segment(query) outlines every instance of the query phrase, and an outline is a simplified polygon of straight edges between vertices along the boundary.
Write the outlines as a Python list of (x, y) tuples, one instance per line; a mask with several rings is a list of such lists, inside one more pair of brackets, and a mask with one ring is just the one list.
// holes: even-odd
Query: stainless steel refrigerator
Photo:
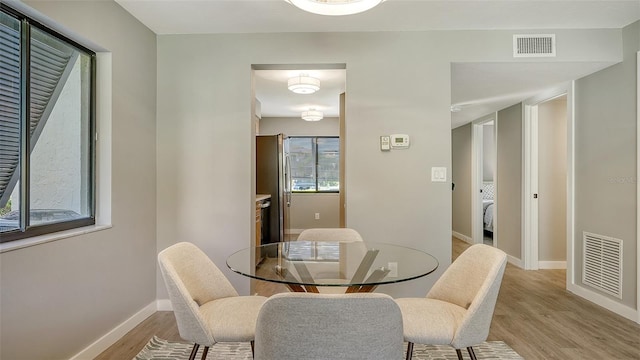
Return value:
[(263, 237), (263, 243), (269, 243), (287, 241), (286, 235), (290, 232), (291, 183), (290, 168), (288, 150), (289, 146), (288, 139), (283, 133), (276, 135), (262, 135), (256, 136), (256, 194), (271, 194), (271, 204), (269, 214), (269, 220), (268, 235)]

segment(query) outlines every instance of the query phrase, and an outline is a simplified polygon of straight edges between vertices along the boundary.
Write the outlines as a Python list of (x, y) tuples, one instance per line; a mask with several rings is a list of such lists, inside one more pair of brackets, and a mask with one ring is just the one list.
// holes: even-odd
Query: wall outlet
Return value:
[(320, 218), (320, 213), (315, 213), (315, 220), (319, 220)]

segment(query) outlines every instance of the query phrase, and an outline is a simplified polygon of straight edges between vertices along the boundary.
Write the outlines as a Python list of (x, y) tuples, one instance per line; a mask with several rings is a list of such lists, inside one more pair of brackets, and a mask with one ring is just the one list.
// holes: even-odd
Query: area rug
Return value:
[[(154, 336), (145, 347), (133, 360), (177, 360), (188, 359), (193, 346), (189, 344), (167, 341)], [(208, 353), (207, 360), (252, 360), (251, 351), (249, 343), (218, 343), (210, 348)], [(502, 341), (489, 341), (473, 347), (474, 348), (477, 359), (507, 359), (509, 360), (524, 359)], [(413, 359), (418, 360), (457, 360), (457, 356), (454, 348), (443, 346), (428, 346), (415, 344)], [(200, 359), (203, 348), (201, 346), (195, 359)], [(465, 359), (470, 359), (466, 349), (463, 353)]]

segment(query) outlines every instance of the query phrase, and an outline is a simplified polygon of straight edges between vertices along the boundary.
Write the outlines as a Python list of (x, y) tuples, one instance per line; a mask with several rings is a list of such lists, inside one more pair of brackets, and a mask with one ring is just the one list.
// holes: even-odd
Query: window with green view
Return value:
[(289, 154), (291, 166), (292, 184), (292, 192), (338, 192), (340, 171), (339, 164), (340, 152), (339, 137), (291, 137), (289, 141)]

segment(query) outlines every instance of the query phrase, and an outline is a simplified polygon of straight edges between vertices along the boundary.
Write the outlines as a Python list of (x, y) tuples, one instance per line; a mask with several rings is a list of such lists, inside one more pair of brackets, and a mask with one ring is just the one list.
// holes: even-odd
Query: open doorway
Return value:
[(492, 246), (496, 246), (495, 228), (497, 210), (495, 185), (496, 173), (496, 130), (495, 113), (491, 115), (478, 120), (473, 123), (472, 141), (473, 145), (472, 182), (472, 205), (473, 209), (472, 220), (472, 237), (474, 243), (482, 243)]
[(572, 216), (572, 188), (571, 171), (573, 158), (570, 151), (572, 138), (571, 129), (572, 120), (571, 93), (568, 89), (557, 89), (524, 102), (525, 132), (524, 157), (525, 161), (524, 188), (524, 229), (523, 244), (525, 269), (533, 270), (542, 269), (567, 269), (567, 277), (572, 276), (570, 266), (572, 262), (570, 257), (573, 237), (571, 228)]
[[(286, 154), (289, 176), (286, 180), (289, 184), (288, 209), (288, 221), (282, 222), (288, 225), (284, 230), (284, 240), (294, 240), (303, 229), (315, 227), (340, 227), (344, 222), (344, 149), (344, 95), (346, 88), (346, 64), (325, 64), (271, 65), (252, 65), (252, 72), (254, 95), (253, 123), (257, 139), (283, 134), (287, 149)], [(307, 84), (310, 80), (313, 90), (303, 91), (295, 88)], [(257, 167), (265, 164), (256, 163)]]
[(539, 104), (538, 109), (538, 258), (539, 268), (566, 268), (566, 262), (567, 206), (566, 202), (567, 194), (567, 109), (567, 99), (566, 94)]
[[(308, 228), (335, 228), (344, 226), (345, 220), (344, 202), (345, 198), (345, 119), (346, 64), (257, 65), (252, 66), (252, 132), (255, 136), (256, 200), (266, 196), (269, 202), (268, 229), (269, 242), (296, 241), (300, 232)], [(255, 281), (251, 281), (251, 293), (267, 296), (288, 291), (284, 285)], [(255, 244), (264, 244), (263, 224), (265, 218), (256, 209)], [(256, 252), (254, 262), (274, 262), (272, 255)], [(268, 271), (272, 266), (263, 266), (261, 271)], [(282, 235), (278, 238), (272, 235), (278, 233)], [(276, 161), (268, 161), (274, 157)]]

